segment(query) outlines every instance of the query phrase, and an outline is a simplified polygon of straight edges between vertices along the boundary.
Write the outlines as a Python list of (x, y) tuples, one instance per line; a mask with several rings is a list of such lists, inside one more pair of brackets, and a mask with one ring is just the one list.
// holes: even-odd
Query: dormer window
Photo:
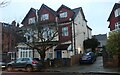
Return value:
[(31, 17), (33, 18), (29, 18), (28, 23), (29, 24), (34, 24), (35, 22), (35, 17)]
[(115, 13), (115, 17), (120, 16), (120, 8), (119, 8), (117, 9), (116, 9), (114, 13)]
[(60, 18), (66, 18), (67, 16), (67, 12), (64, 12), (60, 13)]
[(49, 19), (49, 14), (45, 14), (41, 15), (41, 21), (44, 21)]

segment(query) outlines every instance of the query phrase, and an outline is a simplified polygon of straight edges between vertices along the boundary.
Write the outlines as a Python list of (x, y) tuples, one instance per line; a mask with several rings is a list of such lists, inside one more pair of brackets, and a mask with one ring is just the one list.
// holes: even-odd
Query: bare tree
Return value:
[(27, 41), (28, 42), (24, 43), (34, 50), (37, 50), (40, 55), (42, 61), (43, 60), (44, 60), (46, 55), (45, 52), (50, 49), (54, 46), (58, 44), (58, 39), (57, 41), (58, 37), (58, 32), (59, 34), (58, 29), (58, 27), (56, 23), (55, 24), (49, 25), (38, 25), (27, 28), (24, 29), (25, 36), (27, 40)]
[(4, 7), (8, 5), (9, 3), (10, 5), (10, 1), (4, 0), (2, 1), (0, 1), (0, 7)]

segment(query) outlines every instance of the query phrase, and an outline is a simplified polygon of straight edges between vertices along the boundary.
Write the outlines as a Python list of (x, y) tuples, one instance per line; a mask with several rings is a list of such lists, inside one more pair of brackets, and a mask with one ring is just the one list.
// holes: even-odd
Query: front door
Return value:
[(56, 55), (57, 53), (57, 59), (63, 58), (62, 57), (62, 52), (61, 51), (57, 51)]

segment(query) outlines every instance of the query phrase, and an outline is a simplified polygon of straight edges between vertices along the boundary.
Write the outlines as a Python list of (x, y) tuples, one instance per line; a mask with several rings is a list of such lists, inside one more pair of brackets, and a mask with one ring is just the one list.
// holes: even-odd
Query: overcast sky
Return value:
[[(43, 3), (50, 7), (51, 8), (56, 11), (59, 7), (63, 4), (67, 6), (72, 9), (79, 7), (82, 7), (83, 9), (84, 14), (86, 19), (87, 19), (88, 23), (87, 23), (90, 28), (91, 26), (92, 30), (92, 34), (94, 35), (101, 34), (105, 34), (109, 32), (108, 26), (109, 24), (107, 21), (108, 18), (113, 7), (115, 3), (119, 2), (119, 0), (5, 0), (9, 2), (6, 7), (0, 7), (0, 22), (10, 23), (14, 20), (15, 20), (19, 23), (21, 23), (21, 22), (30, 9), (32, 7), (36, 9), (40, 9), (40, 8)], [(3, 1), (3, 0), (0, 0), (0, 2)]]

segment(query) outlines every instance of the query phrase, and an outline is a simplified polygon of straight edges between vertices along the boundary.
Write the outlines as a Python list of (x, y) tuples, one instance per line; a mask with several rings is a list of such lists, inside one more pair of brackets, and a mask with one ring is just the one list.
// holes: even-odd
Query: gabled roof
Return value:
[[(62, 4), (57, 11), (58, 14), (58, 10), (59, 11), (63, 8), (65, 8), (71, 11), (75, 14), (75, 12), (70, 8)], [(74, 19), (74, 16), (71, 18)]]
[(63, 8), (65, 8), (72, 11), (72, 9), (62, 4), (58, 10), (57, 11), (57, 12), (61, 10)]
[(120, 9), (120, 3), (115, 3), (111, 12), (107, 21), (110, 21), (110, 19), (112, 15), (112, 13), (113, 13), (115, 9), (119, 7)]
[(53, 13), (53, 15), (57, 16), (57, 13), (52, 9), (46, 5), (44, 4), (42, 4), (39, 10), (43, 9), (41, 8), (46, 8), (48, 10)]
[(87, 24), (87, 28), (91, 30), (93, 30), (88, 26)]
[(31, 8), (25, 17), (22, 21), (21, 24), (23, 24), (23, 23), (30, 12), (32, 12), (36, 13), (36, 9), (32, 8)]
[(74, 17), (76, 17), (79, 12), (81, 9), (81, 7), (73, 9), (72, 9), (75, 13)]
[(73, 20), (78, 14), (80, 10), (82, 14), (85, 21), (87, 22), (86, 18), (85, 20), (85, 15), (84, 15), (82, 7), (77, 7), (79, 8), (72, 9), (62, 4), (58, 10), (57, 11), (57, 12), (61, 10), (63, 8), (65, 8), (72, 11), (74, 13)]
[(84, 15), (82, 7), (77, 7), (79, 8), (71, 9), (75, 12), (74, 19), (76, 17), (79, 12), (80, 10), (81, 12), (83, 17), (86, 22), (88, 21), (85, 19), (85, 15)]
[(98, 41), (103, 40), (107, 40), (107, 34), (101, 34), (97, 35), (93, 35), (93, 37), (95, 37)]

